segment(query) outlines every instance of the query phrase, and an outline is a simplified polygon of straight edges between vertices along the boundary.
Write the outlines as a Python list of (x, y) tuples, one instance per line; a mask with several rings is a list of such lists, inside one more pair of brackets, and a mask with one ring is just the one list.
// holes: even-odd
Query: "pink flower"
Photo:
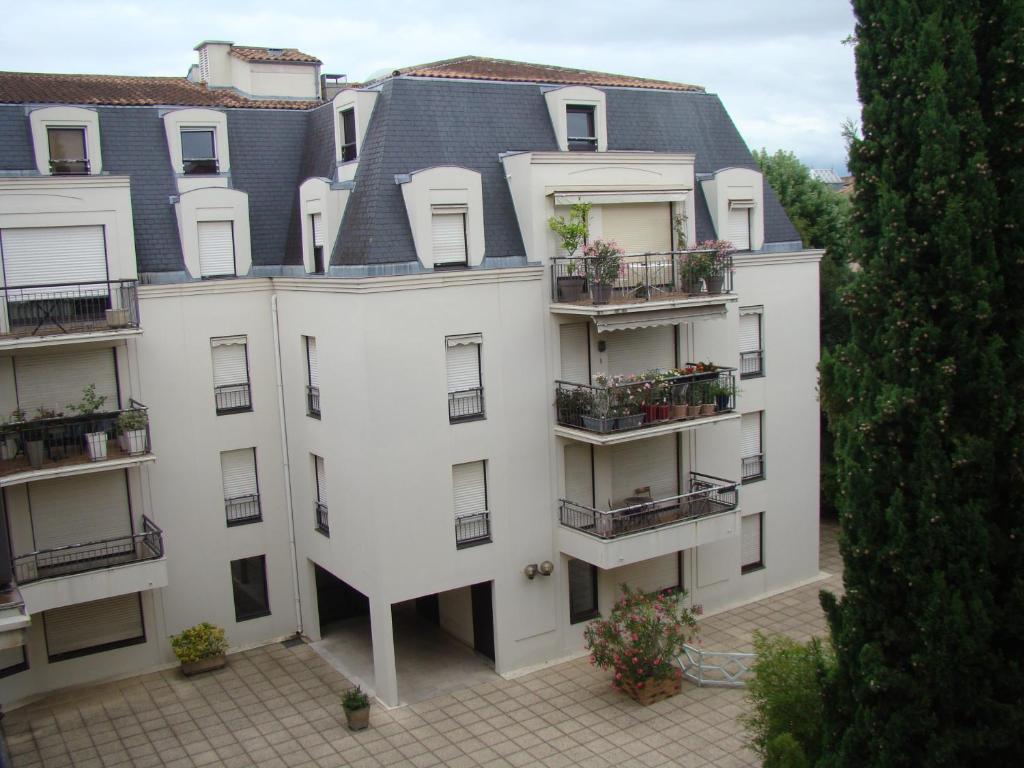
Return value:
[(638, 681), (636, 684), (636, 686), (638, 689), (643, 688), (644, 684), (642, 681)]

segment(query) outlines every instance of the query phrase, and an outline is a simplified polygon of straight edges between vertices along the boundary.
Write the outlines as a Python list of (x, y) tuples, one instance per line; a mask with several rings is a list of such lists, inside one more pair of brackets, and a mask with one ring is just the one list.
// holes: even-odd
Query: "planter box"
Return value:
[(681, 691), (682, 670), (677, 670), (675, 677), (671, 679), (661, 680), (656, 680), (649, 678), (643, 681), (643, 687), (638, 689), (632, 683), (622, 683), (621, 690), (643, 706), (648, 706), (676, 695)]
[(226, 665), (226, 658), (224, 654), (203, 659), (193, 662), (181, 662), (181, 671), (187, 676), (193, 675), (222, 668)]
[(583, 427), (590, 431), (605, 433), (613, 431), (617, 422), (617, 418), (605, 418), (589, 416), (582, 416)]
[(105, 313), (107, 326), (111, 328), (120, 328), (128, 326), (129, 322), (129, 316), (128, 309), (121, 308), (119, 309), (107, 309)]
[(41, 468), (46, 452), (44, 440), (30, 440), (26, 442), (26, 453), (32, 468)]
[(612, 293), (612, 284), (597, 283), (591, 284), (591, 299), (594, 304), (609, 304)]
[(86, 433), (85, 440), (88, 454), (91, 461), (100, 461), (107, 459), (107, 443), (108, 437), (106, 432)]
[(620, 430), (628, 430), (637, 428), (642, 425), (644, 418), (643, 412), (626, 416), (617, 417), (616, 422), (616, 428)]
[(0, 442), (0, 459), (5, 460), (13, 460), (17, 454), (18, 446), (16, 438), (8, 435), (3, 438)]
[(368, 706), (358, 710), (350, 710), (343, 707), (349, 729), (353, 731), (359, 731), (367, 729), (369, 722), (370, 707)]
[(572, 303), (578, 301), (583, 293), (585, 286), (585, 277), (568, 276), (566, 277), (558, 277), (556, 282), (558, 298), (560, 302)]
[(122, 433), (121, 437), (123, 440), (122, 450), (131, 455), (139, 455), (145, 453), (147, 449), (147, 433), (145, 429), (129, 430)]

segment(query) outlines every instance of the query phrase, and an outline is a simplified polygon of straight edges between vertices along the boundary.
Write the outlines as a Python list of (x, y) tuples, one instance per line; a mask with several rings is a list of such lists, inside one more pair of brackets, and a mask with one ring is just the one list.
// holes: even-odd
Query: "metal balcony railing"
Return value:
[(763, 362), (763, 350), (740, 352), (740, 375), (741, 379), (758, 377), (764, 375)]
[(467, 389), (448, 393), (449, 420), (453, 422), (482, 418), (484, 414), (484, 396), (482, 387)]
[(741, 458), (741, 479), (744, 483), (765, 478), (765, 457), (763, 453)]
[(732, 411), (735, 407), (735, 369), (718, 367), (700, 372), (683, 373), (696, 365), (692, 364), (685, 368), (650, 372), (644, 374), (618, 376), (594, 386), (557, 381), (555, 396), (556, 419), (558, 424), (597, 433), (607, 433), (642, 429), (668, 422), (704, 418)]
[(657, 253), (627, 254), (620, 257), (618, 269), (609, 275), (605, 263), (594, 257), (554, 257), (551, 265), (553, 302), (587, 305), (616, 304), (665, 300), (690, 296), (727, 294), (733, 291), (733, 267), (731, 254), (713, 250), (689, 250)]
[(93, 571), (162, 557), (164, 553), (161, 529), (147, 517), (143, 516), (141, 531), (135, 534), (43, 549), (14, 557), (15, 581), (21, 585), (44, 579)]
[(61, 159), (51, 159), (49, 162), (50, 171), (52, 175), (89, 175), (91, 171), (91, 165), (89, 160), (85, 158), (79, 159), (74, 159), (65, 158)]
[(251, 391), (249, 381), (236, 384), (220, 385), (214, 387), (216, 414), (221, 415), (244, 412), (252, 410), (251, 401)]
[(307, 385), (306, 390), (306, 395), (307, 415), (316, 418), (321, 418), (320, 401), (320, 391), (318, 386)]
[(136, 280), (6, 286), (0, 289), (0, 299), (3, 305), (0, 315), (0, 336), (15, 337), (77, 333), (139, 327), (139, 315)]
[(690, 491), (686, 494), (660, 499), (630, 498), (625, 506), (610, 510), (600, 510), (565, 499), (560, 500), (559, 520), (562, 525), (601, 539), (611, 539), (621, 536), (706, 517), (735, 509), (738, 503), (737, 483), (732, 481), (695, 472), (690, 472)]
[(314, 502), (315, 528), (316, 530), (326, 536), (330, 537), (329, 519), (328, 506), (320, 502)]
[(455, 521), (455, 536), (457, 548), (464, 548), (490, 542), (491, 538), (489, 512), (485, 512), (456, 516)]
[(147, 407), (134, 400), (129, 400), (129, 409), (78, 416), (66, 416), (41, 409), (25, 420), (0, 426), (0, 475), (59, 465), (106, 460), (150, 453), (151, 447)]
[(244, 524), (262, 520), (262, 516), (259, 493), (225, 499), (226, 522), (228, 526)]

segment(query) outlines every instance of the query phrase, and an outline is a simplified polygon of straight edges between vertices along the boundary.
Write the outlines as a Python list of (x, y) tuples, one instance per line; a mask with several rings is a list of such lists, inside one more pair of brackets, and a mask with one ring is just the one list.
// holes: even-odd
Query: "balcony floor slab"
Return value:
[(52, 347), (102, 341), (118, 340), (142, 335), (143, 329), (135, 327), (127, 328), (105, 329), (43, 335), (20, 335), (0, 334), (0, 352), (26, 349)]
[(553, 430), (556, 436), (593, 445), (605, 446), (619, 444), (687, 431), (708, 425), (738, 420), (742, 416), (737, 411), (693, 419), (666, 421), (653, 426), (607, 433), (598, 433), (572, 427), (556, 424)]
[(44, 578), (19, 586), (29, 614), (33, 614), (54, 608), (137, 592), (161, 588), (168, 585), (168, 576), (166, 556), (139, 560), (89, 571)]
[(588, 298), (575, 302), (554, 302), (550, 304), (550, 311), (557, 314), (570, 315), (579, 315), (591, 317), (603, 317), (656, 311), (697, 309), (703, 307), (713, 307), (735, 302), (739, 299), (733, 294), (702, 294), (666, 293), (660, 298), (642, 301), (614, 300), (606, 304), (593, 304)]
[(0, 488), (42, 480), (127, 468), (155, 461), (156, 457), (151, 453), (133, 455), (123, 454), (112, 440), (108, 449), (108, 459), (93, 462), (85, 455), (72, 457), (48, 464), (38, 469), (33, 469), (25, 458), (21, 456), (13, 460), (0, 462)]

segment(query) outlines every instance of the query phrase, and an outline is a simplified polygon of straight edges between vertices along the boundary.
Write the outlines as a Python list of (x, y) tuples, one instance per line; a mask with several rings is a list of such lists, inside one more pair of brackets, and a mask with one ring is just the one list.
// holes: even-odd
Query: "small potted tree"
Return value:
[(730, 257), (735, 248), (730, 241), (722, 240), (709, 240), (698, 243), (697, 248), (702, 253), (699, 261), (701, 277), (703, 277), (709, 294), (718, 294), (722, 292), (726, 275), (730, 266)]
[(342, 707), (344, 711), (349, 729), (353, 731), (365, 730), (369, 726), (370, 703), (367, 695), (362, 691), (360, 685), (345, 691), (342, 697)]
[(590, 265), (592, 281), (591, 290), (591, 298), (594, 304), (605, 304), (609, 303), (614, 285), (619, 276), (621, 265), (621, 259), (624, 252), (614, 241), (597, 240), (583, 248), (583, 254), (592, 261)]
[(548, 226), (560, 239), (560, 248), (568, 255), (565, 264), (565, 274), (556, 275), (557, 296), (560, 302), (574, 302), (578, 300), (585, 288), (586, 281), (584, 272), (579, 263), (573, 256), (585, 244), (588, 234), (588, 220), (590, 203), (578, 203), (571, 206), (568, 220), (562, 217), (552, 217), (548, 219)]
[(148, 416), (145, 410), (137, 409), (122, 412), (118, 417), (117, 424), (122, 450), (131, 455), (137, 455), (145, 453), (147, 449), (147, 436), (146, 427), (148, 423)]
[(182, 672), (188, 676), (224, 667), (226, 662), (225, 654), (228, 646), (223, 629), (206, 622), (202, 622), (172, 637), (172, 648), (181, 665)]
[[(107, 399), (107, 395), (97, 395), (95, 384), (89, 384), (83, 391), (82, 400), (76, 404), (70, 404), (66, 407), (72, 412), (76, 412), (82, 416), (90, 416), (100, 411)], [(91, 461), (99, 461), (107, 458), (107, 442), (108, 436), (106, 430), (87, 432), (84, 437), (88, 454)], [(95, 421), (90, 426), (95, 427)]]

